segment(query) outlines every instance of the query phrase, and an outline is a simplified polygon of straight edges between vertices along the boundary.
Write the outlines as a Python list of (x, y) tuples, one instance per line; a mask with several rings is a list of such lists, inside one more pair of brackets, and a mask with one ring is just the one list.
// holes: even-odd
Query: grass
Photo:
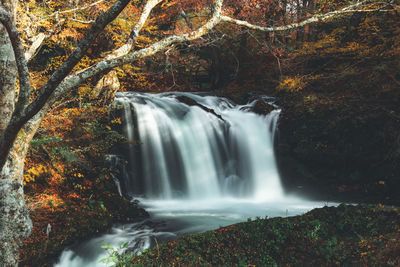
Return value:
[(388, 208), (381, 205), (363, 205), (357, 206), (341, 205), (337, 207), (326, 207), (312, 210), (304, 215), (286, 218), (259, 218), (199, 234), (184, 236), (173, 242), (164, 243), (152, 249), (144, 251), (140, 256), (129, 254), (120, 255), (114, 250), (115, 266), (361, 266), (400, 266), (400, 212), (395, 208)]

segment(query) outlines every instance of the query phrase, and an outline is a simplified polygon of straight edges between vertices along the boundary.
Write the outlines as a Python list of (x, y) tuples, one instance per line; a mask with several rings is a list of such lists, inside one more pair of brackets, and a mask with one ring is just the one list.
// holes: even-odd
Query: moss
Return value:
[[(32, 209), (32, 202), (28, 200), (28, 204), (31, 208), (31, 218), (33, 222), (33, 231), (31, 235), (25, 243), (22, 249), (20, 266), (48, 266), (60, 254), (63, 249), (77, 241), (87, 239), (111, 227), (112, 224), (118, 222), (131, 222), (141, 220), (149, 216), (143, 209), (114, 193), (101, 193), (90, 199), (78, 197), (76, 198), (63, 199), (62, 205), (55, 202), (50, 202), (50, 207), (43, 203)], [(46, 233), (47, 224), (51, 224), (51, 230), (48, 236)]]
[(173, 242), (165, 243), (152, 250), (147, 250), (141, 256), (127, 255), (120, 256), (120, 260), (116, 266), (169, 266), (173, 265), (182, 266), (191, 266), (195, 265), (208, 266), (242, 266), (246, 265), (257, 266), (310, 266), (379, 265), (396, 265), (400, 264), (399, 254), (400, 250), (400, 214), (398, 210), (393, 208), (386, 208), (382, 205), (372, 206), (363, 205), (359, 206), (340, 205), (338, 208), (330, 207), (315, 209), (303, 215), (288, 218), (256, 219), (200, 234), (184, 236)]

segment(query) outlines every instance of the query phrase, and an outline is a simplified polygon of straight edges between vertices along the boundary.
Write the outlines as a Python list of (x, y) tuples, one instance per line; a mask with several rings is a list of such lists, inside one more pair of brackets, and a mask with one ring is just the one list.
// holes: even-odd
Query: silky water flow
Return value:
[[(117, 247), (124, 243), (128, 245), (125, 249), (137, 253), (157, 243), (176, 239), (180, 234), (200, 232), (243, 221), (256, 216), (264, 217), (291, 216), (303, 213), (313, 208), (322, 206), (327, 203), (309, 201), (298, 197), (285, 195), (280, 180), (274, 156), (274, 141), (280, 110), (269, 97), (260, 97), (245, 105), (238, 105), (225, 98), (201, 94), (185, 93), (171, 93), (153, 94), (128, 92), (117, 94), (114, 105), (120, 112), (126, 137), (129, 141), (120, 152), (108, 156), (108, 161), (113, 170), (118, 169), (119, 175), (112, 173), (120, 193), (137, 200), (152, 215), (149, 220), (132, 224), (116, 225), (102, 235), (73, 246), (63, 252), (56, 266), (107, 266), (99, 261), (108, 254), (101, 246), (105, 244)], [(254, 107), (259, 100), (274, 107), (270, 114), (260, 115), (253, 112)]]

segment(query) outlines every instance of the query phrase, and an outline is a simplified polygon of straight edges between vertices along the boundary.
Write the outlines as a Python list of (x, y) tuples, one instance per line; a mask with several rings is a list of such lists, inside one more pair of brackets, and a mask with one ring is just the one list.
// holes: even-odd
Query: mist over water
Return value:
[(100, 245), (111, 244), (117, 247), (124, 242), (129, 242), (129, 250), (136, 252), (154, 245), (155, 240), (161, 241), (174, 240), (181, 234), (200, 232), (243, 221), (257, 216), (262, 217), (291, 216), (303, 213), (313, 208), (322, 206), (326, 203), (308, 201), (292, 196), (284, 195), (274, 157), (273, 141), (280, 112), (277, 108), (267, 115), (257, 115), (251, 111), (258, 100), (273, 104), (269, 98), (260, 98), (246, 105), (237, 105), (228, 99), (212, 96), (187, 93), (146, 94), (142, 93), (118, 93), (114, 104), (121, 106), (123, 123), (126, 136), (131, 141), (127, 146), (127, 153), (113, 156), (115, 162), (128, 161), (125, 165), (118, 164), (120, 172), (118, 183), (125, 194), (139, 200), (142, 205), (151, 215), (151, 220), (138, 223), (115, 226), (108, 233), (80, 244), (68, 250), (64, 251), (57, 266), (106, 266), (98, 261), (107, 255)]

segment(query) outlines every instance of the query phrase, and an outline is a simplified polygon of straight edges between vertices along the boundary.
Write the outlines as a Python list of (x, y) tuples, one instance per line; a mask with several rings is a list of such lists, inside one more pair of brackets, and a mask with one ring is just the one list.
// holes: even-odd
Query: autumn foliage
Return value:
[[(352, 13), (342, 17), (285, 32), (259, 32), (223, 22), (199, 40), (171, 46), (163, 53), (115, 68), (121, 91), (145, 91), (150, 92), (177, 91), (213, 91), (236, 98), (251, 91), (273, 94), (287, 100), (295, 109), (312, 113), (320, 109), (343, 110), (344, 103), (379, 102), (376, 106), (369, 105), (363, 112), (372, 113), (374, 107), (397, 121), (400, 112), (394, 103), (399, 98), (400, 70), (400, 23), (398, 1), (392, 1), (395, 11), (383, 12), (379, 10)], [(95, 98), (93, 89), (102, 77), (98, 76), (89, 80), (54, 104), (52, 111), (45, 117), (32, 143), (25, 167), (24, 184), (34, 224), (33, 234), (24, 247), (23, 260), (28, 263), (33, 258), (42, 259), (50, 249), (55, 253), (60, 247), (69, 243), (83, 231), (74, 221), (78, 217), (87, 232), (94, 220), (98, 231), (111, 223), (110, 216), (119, 216), (101, 199), (116, 196), (111, 194), (110, 180), (103, 163), (103, 158), (114, 144), (126, 141), (120, 134), (112, 130), (121, 121), (108, 118), (107, 101)], [(32, 98), (39, 94), (34, 88), (40, 88), (51, 74), (61, 65), (83, 36), (95, 17), (109, 7), (112, 1), (79, 0), (75, 1), (43, 0), (19, 1), (18, 10), (27, 16), (18, 16), (17, 21), (26, 48), (33, 44), (36, 34), (45, 33), (47, 38), (29, 63), (33, 87)], [(318, 13), (332, 11), (345, 6), (352, 1), (323, 0), (309, 1), (281, 0), (225, 0), (224, 12), (232, 17), (263, 26), (285, 25), (306, 19)], [(163, 2), (153, 10), (135, 45), (136, 51), (172, 34), (179, 34), (198, 28), (210, 16), (213, 0), (170, 0)], [(145, 2), (134, 0), (115, 21), (111, 23), (92, 46), (74, 71), (82, 70), (97, 62), (100, 58), (127, 41), (127, 34), (136, 22)], [(366, 246), (376, 246), (375, 253), (385, 244), (398, 251), (398, 244), (390, 241), (396, 234), (374, 240), (332, 240), (324, 241), (301, 235), (300, 218), (280, 222), (277, 227), (294, 227), (311, 250), (325, 244), (325, 249), (338, 249), (351, 248), (353, 262), (363, 264), (374, 255), (364, 255)], [(229, 244), (229, 260), (239, 265), (243, 263), (238, 255), (245, 253), (235, 248), (236, 243), (247, 239), (246, 232), (233, 228), (224, 228), (207, 236), (221, 238), (214, 243), (216, 251), (224, 253), (221, 244)], [(195, 255), (193, 264), (228, 264), (211, 257), (212, 252), (205, 247), (202, 255)], [(397, 263), (388, 250), (388, 262), (384, 262), (384, 256), (378, 255), (377, 264)], [(169, 254), (171, 262), (188, 263), (181, 259), (188, 254)], [(163, 246), (167, 255), (186, 241)], [(339, 184), (337, 189), (363, 188), (358, 182), (353, 184)], [(398, 220), (394, 211), (379, 211), (379, 215)], [(136, 263), (143, 259), (154, 261), (154, 252), (148, 252), (144, 257), (135, 258)], [(271, 237), (279, 237), (279, 233), (265, 232), (265, 243)], [(320, 143), (318, 149), (334, 149), (330, 143)], [(287, 256), (301, 257), (295, 246)], [(273, 225), (279, 222), (269, 221), (259, 221), (252, 224)], [(206, 244), (200, 235), (189, 242)], [(272, 255), (282, 248), (283, 244), (274, 244)], [(47, 224), (52, 225), (54, 234), (46, 235)], [(284, 260), (264, 257), (265, 262), (273, 260), (283, 264)], [(254, 264), (258, 264), (257, 255), (248, 255)], [(377, 0), (364, 9), (370, 9), (379, 4)], [(321, 226), (331, 231), (331, 226), (321, 221)], [(379, 103), (392, 100), (389, 108)]]

